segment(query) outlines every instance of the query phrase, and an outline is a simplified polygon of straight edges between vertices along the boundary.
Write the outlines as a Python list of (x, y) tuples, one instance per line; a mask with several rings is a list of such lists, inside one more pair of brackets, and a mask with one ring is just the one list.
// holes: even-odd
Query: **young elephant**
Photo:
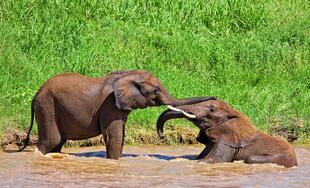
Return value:
[(205, 149), (198, 155), (197, 159), (206, 158), (206, 161), (211, 163), (222, 162), (231, 162), (237, 160), (244, 160), (245, 163), (274, 163), (288, 167), (298, 166), (297, 165), (294, 149), (287, 142), (279, 138), (268, 135), (256, 129), (248, 118), (243, 114), (235, 110), (226, 103), (220, 100), (210, 100), (208, 101), (190, 105), (179, 106), (178, 109), (187, 112), (167, 110), (161, 114), (157, 122), (157, 130), (160, 137), (163, 138), (163, 125), (167, 120), (177, 118), (186, 118), (195, 124), (200, 130), (197, 140), (206, 145)]
[(46, 81), (33, 98), (31, 109), (31, 123), (27, 137), (22, 143), (20, 151), (26, 147), (29, 141), (30, 132), (32, 128), (35, 114), (38, 127), (39, 138), (38, 149), (44, 154), (51, 152), (60, 152), (62, 147), (67, 140), (78, 140), (90, 138), (102, 134), (106, 144), (107, 158), (118, 159), (121, 155), (124, 142), (125, 132), (125, 123), (130, 112), (135, 109), (142, 109), (148, 107), (163, 105), (169, 105), (176, 106), (196, 103), (208, 100), (215, 97), (198, 97), (187, 99), (174, 99), (168, 92), (158, 79), (148, 72), (139, 70), (133, 71), (118, 71), (103, 77), (93, 78), (74, 73), (65, 73), (57, 75)]

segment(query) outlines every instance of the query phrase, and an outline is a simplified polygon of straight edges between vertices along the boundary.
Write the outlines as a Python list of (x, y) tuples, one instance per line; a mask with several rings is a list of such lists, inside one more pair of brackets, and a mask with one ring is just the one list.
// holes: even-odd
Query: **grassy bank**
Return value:
[[(83, 0), (78, 2), (73, 1), (31, 0), (20, 1), (14, 0), (0, 1), (0, 135), (7, 128), (27, 129), (30, 117), (30, 101), (35, 93), (45, 80), (57, 73), (71, 71), (91, 76), (101, 76), (115, 70), (134, 69), (142, 69), (150, 71), (160, 79), (173, 96), (178, 97), (214, 95), (226, 101), (249, 116), (260, 130), (266, 131), (271, 127), (284, 128), (299, 136), (299, 142), (306, 141), (310, 130), (310, 10), (309, 1), (271, 0), (256, 1), (252, 0), (196, 0), (190, 1), (172, 0), (136, 1), (132, 0), (116, 1)], [(164, 107), (133, 111), (129, 118), (127, 127), (140, 127), (147, 132), (153, 131), (156, 119)], [(171, 121), (170, 124), (188, 124), (183, 121)]]

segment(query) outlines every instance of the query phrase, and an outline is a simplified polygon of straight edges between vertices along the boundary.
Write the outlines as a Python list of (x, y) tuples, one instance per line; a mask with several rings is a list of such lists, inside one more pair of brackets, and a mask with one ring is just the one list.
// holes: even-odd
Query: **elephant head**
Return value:
[[(253, 126), (251, 122), (246, 116), (239, 112), (235, 110), (226, 103), (220, 100), (211, 100), (199, 103), (190, 105), (178, 106), (181, 111), (177, 111), (167, 110), (160, 115), (157, 122), (157, 131), (160, 137), (163, 138), (163, 126), (166, 121), (170, 119), (179, 118), (186, 118), (192, 122), (202, 131), (204, 131), (206, 136), (213, 142), (220, 142), (231, 147), (243, 147), (250, 144), (255, 141), (258, 134), (258, 130)], [(189, 114), (191, 116), (186, 116)]]
[(116, 102), (116, 106), (121, 110), (130, 110), (139, 108), (142, 109), (148, 107), (163, 105), (169, 105), (169, 107), (176, 106), (191, 104), (206, 101), (211, 99), (215, 99), (215, 97), (196, 97), (185, 99), (174, 99), (168, 92), (158, 79), (148, 72), (140, 70), (135, 71), (123, 71), (112, 73), (118, 75), (118, 78), (114, 82), (112, 86), (115, 97)]

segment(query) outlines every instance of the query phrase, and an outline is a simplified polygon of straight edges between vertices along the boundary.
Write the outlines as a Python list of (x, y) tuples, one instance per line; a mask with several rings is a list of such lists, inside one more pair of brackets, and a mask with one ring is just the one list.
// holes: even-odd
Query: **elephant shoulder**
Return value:
[(228, 146), (238, 148), (247, 146), (254, 143), (259, 137), (260, 133), (260, 131), (256, 129), (256, 128), (248, 119), (238, 118), (234, 118), (218, 126), (213, 127), (208, 129), (206, 133), (209, 138), (214, 142), (220, 142)]

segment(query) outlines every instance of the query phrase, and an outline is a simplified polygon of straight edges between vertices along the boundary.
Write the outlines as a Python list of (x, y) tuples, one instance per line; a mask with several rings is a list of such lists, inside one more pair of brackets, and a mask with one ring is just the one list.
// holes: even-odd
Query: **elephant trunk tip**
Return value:
[(163, 131), (164, 130), (157, 130), (158, 135), (161, 140), (163, 140), (165, 137)]

